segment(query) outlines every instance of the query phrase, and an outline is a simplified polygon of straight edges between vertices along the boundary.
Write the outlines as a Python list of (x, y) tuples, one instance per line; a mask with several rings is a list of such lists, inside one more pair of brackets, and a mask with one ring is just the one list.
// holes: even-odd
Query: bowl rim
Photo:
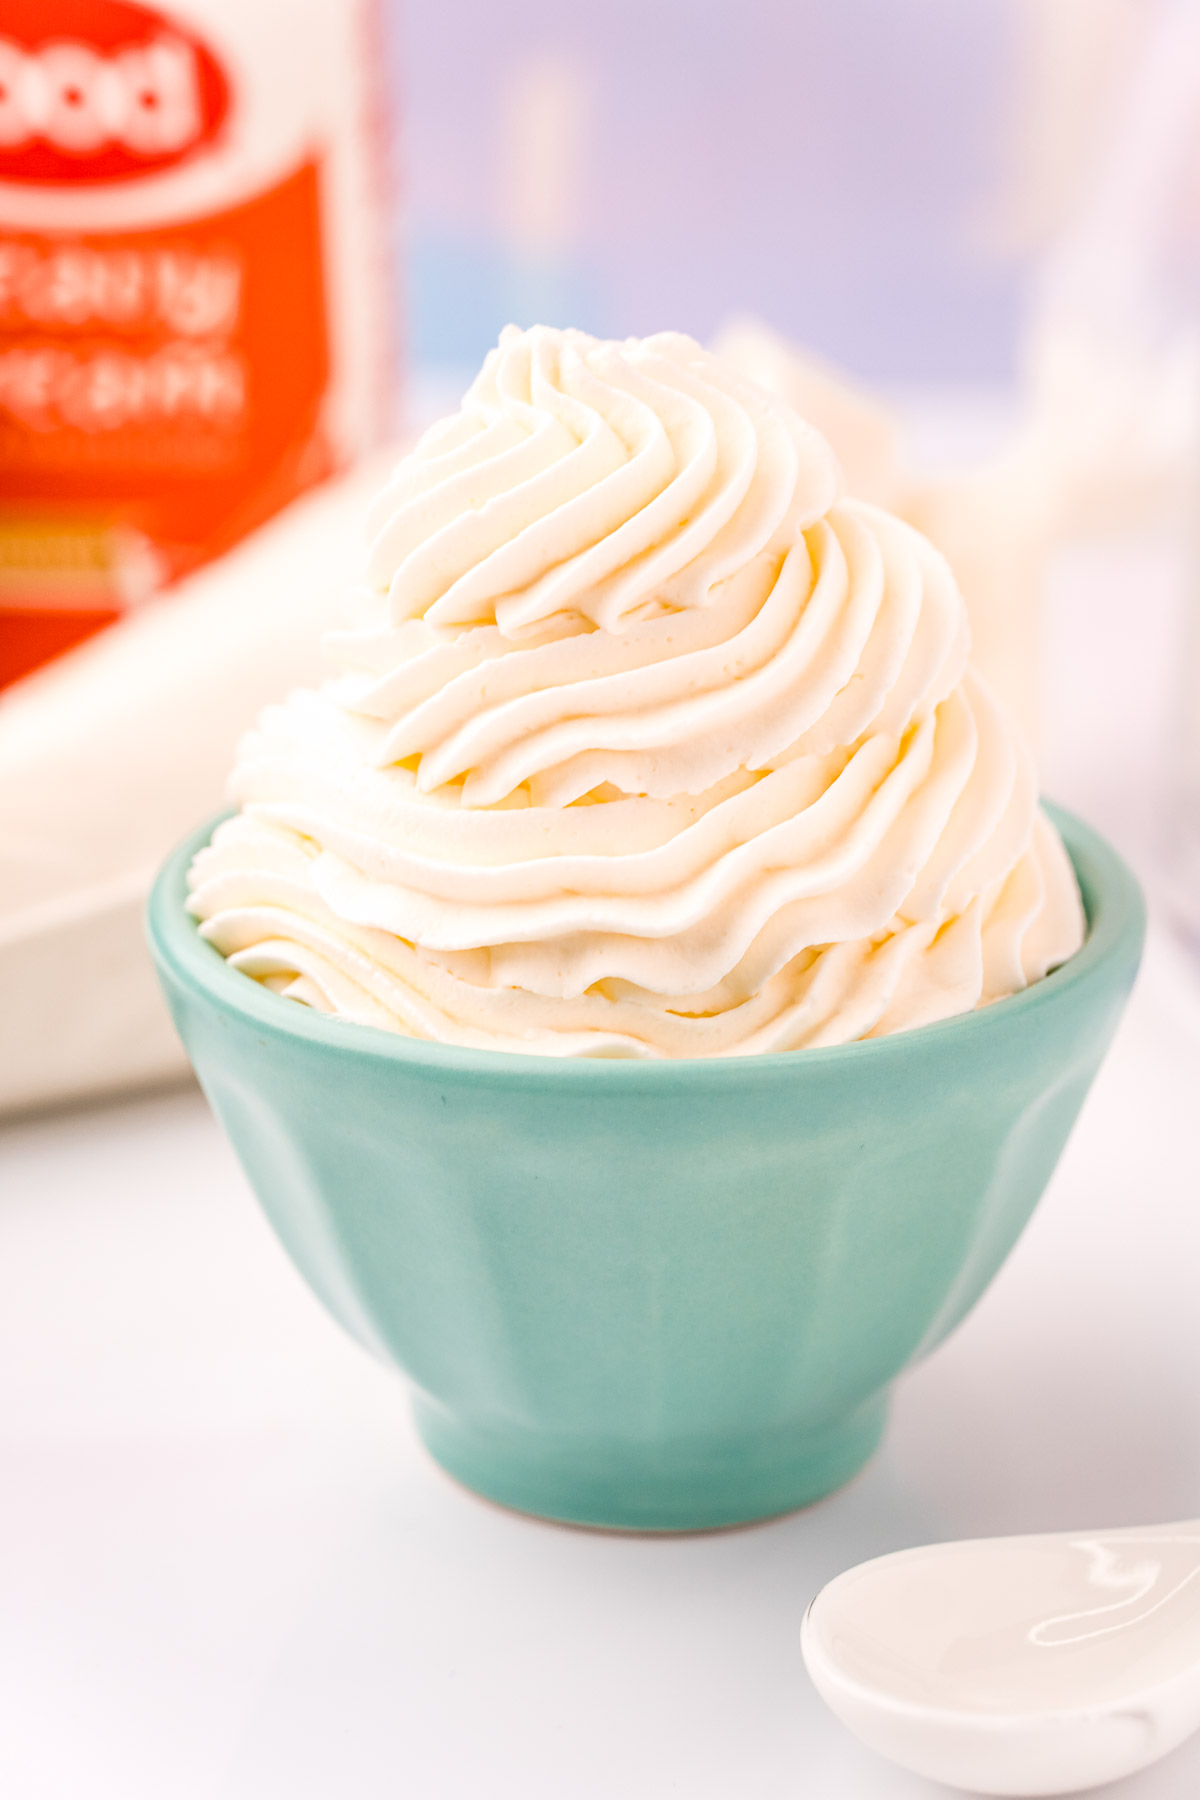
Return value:
[(199, 933), (198, 923), (186, 909), (187, 875), (193, 858), (231, 811), (225, 808), (188, 834), (167, 857), (154, 880), (146, 908), (146, 935), (159, 972), (196, 996), (239, 1014), (276, 1038), (296, 1039), (376, 1062), (387, 1062), (446, 1076), (483, 1075), (496, 1080), (559, 1085), (581, 1082), (637, 1086), (676, 1079), (727, 1084), (735, 1077), (752, 1082), (834, 1067), (852, 1060), (871, 1062), (879, 1073), (890, 1058), (911, 1058), (918, 1047), (953, 1054), (958, 1038), (1012, 1028), (1102, 977), (1112, 963), (1127, 959), (1132, 980), (1144, 938), (1146, 912), (1141, 886), (1127, 864), (1099, 833), (1062, 807), (1041, 802), (1061, 835), (1079, 881), (1088, 926), (1082, 947), (1072, 957), (1036, 983), (989, 1006), (904, 1031), (842, 1044), (741, 1056), (650, 1058), (558, 1057), (520, 1051), (483, 1049), (414, 1038), (327, 1015), (272, 992), (230, 965)]

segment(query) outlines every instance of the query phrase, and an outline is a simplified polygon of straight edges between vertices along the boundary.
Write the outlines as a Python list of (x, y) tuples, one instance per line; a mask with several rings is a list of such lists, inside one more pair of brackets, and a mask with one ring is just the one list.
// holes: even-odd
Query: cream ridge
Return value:
[(875, 506), (844, 497), (833, 452), (790, 408), (678, 333), (609, 343), (572, 330), (507, 328), (455, 416), (436, 425), (398, 466), (370, 512), (364, 581), (348, 597), (349, 622), (326, 640), (337, 674), (266, 712), (241, 746), (232, 786), (239, 809), (192, 865), (190, 904), (204, 934), (238, 969), (283, 994), (346, 1018), (427, 1039), (538, 1054), (649, 1057), (744, 1054), (836, 1043), (903, 1030), (996, 1001), (1034, 982), (1080, 947), (1084, 920), (1074, 875), (1056, 832), (1038, 806), (1030, 757), (969, 667), (965, 609), (946, 561), (918, 532)]

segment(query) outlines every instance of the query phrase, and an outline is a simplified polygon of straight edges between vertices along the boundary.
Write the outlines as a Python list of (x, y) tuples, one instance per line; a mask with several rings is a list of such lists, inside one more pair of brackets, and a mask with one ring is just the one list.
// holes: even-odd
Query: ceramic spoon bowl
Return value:
[(874, 1750), (918, 1774), (979, 1793), (1027, 1796), (1074, 1792), (1126, 1776), (1166, 1754), (1200, 1725), (1200, 1522), (1156, 1528), (1090, 1532), (945, 1544), (900, 1552), (851, 1568), (818, 1593), (803, 1623), (803, 1651), (813, 1682), (834, 1713)]

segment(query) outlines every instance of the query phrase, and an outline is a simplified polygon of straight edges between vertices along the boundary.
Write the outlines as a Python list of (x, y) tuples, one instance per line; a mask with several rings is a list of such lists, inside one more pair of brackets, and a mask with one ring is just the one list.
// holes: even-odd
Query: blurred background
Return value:
[(1016, 378), (1032, 268), (1077, 211), (1109, 139), (1122, 76), (1155, 7), (1131, 0), (877, 0), (752, 0), (738, 7), (709, 0), (610, 0), (598, 7), (561, 7), (550, 0), (453, 1), (389, 12), (392, 88), (402, 99), (410, 353), (418, 368), (475, 366), (507, 318), (554, 314), (602, 335), (643, 334), (670, 325), (706, 340), (733, 314), (750, 313), (871, 380), (1007, 384)]
[(404, 442), (457, 401), (505, 322), (573, 324), (603, 336), (686, 330), (787, 395), (835, 442), (851, 488), (910, 517), (949, 554), (970, 607), (977, 660), (1036, 745), (1046, 791), (1108, 831), (1140, 868), (1164, 917), (1195, 933), (1200, 912), (1200, 473), (1200, 0), (618, 0), (439, 0), (437, 7), (379, 0), (0, 0), (0, 972), (11, 1026), (0, 1040), (0, 1108), (12, 1110), (156, 1079), (182, 1067), (141, 952), (140, 910), (153, 868), (173, 840), (218, 804), (237, 737), (269, 699), (320, 675), (319, 638), (353, 563), (363, 501)]
[[(0, 0), (0, 1696), (3, 1800), (370, 1800), (395, 1794), (705, 1800), (917, 1793), (820, 1715), (798, 1656), (803, 1605), (835, 1571), (908, 1542), (1200, 1516), (1197, 1415), (1200, 1140), (1200, 829), (1200, 0), (348, 0)], [(404, 444), (457, 399), (510, 319), (617, 335), (684, 329), (790, 397), (834, 441), (851, 489), (903, 512), (946, 550), (968, 602), (977, 660), (1036, 745), (1044, 791), (1102, 829), (1134, 863), (1151, 899), (1147, 957), (1128, 1017), (1044, 1204), (982, 1307), (901, 1389), (889, 1446), (861, 1480), (823, 1506), (753, 1531), (656, 1541), (552, 1530), (476, 1502), (433, 1469), (405, 1423), (403, 1393), (314, 1307), (271, 1235), (184, 1061), (142, 945), (145, 896), (164, 853), (221, 805), (238, 737), (268, 702), (323, 675), (319, 641), (357, 564), (361, 513)], [(1199, 1739), (1121, 1794), (1195, 1800)]]

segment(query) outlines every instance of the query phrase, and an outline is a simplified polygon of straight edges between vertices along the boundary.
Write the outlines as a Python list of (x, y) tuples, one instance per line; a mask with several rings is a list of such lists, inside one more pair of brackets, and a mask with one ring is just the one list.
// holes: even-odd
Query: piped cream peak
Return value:
[(948, 564), (915, 530), (874, 506), (842, 497), (840, 471), (825, 441), (783, 403), (680, 334), (606, 343), (574, 331), (507, 328), (456, 415), (435, 426), (399, 465), (370, 512), (364, 577), (351, 596), (354, 625), (329, 636), (337, 677), (268, 711), (242, 745), (233, 787), (242, 810), (195, 860), (192, 905), (206, 935), (245, 973), (321, 1009), (426, 1038), (539, 1053), (632, 1056), (741, 1054), (838, 1042), (915, 1026), (1014, 993), (1079, 947), (1083, 918), (1072, 871), (1054, 830), (1038, 809), (1030, 758), (970, 671), (965, 611)]

